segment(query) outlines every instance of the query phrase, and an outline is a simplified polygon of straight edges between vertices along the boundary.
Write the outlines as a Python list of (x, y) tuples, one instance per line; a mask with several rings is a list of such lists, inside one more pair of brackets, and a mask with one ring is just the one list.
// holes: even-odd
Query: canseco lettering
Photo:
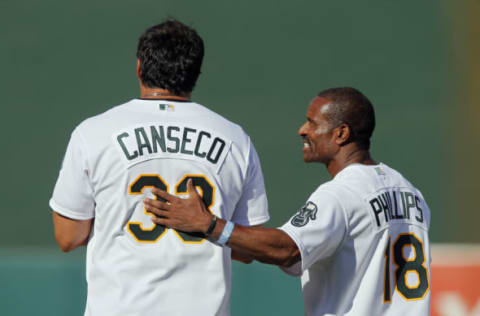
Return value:
[(369, 203), (375, 216), (377, 226), (379, 227), (388, 222), (397, 220), (406, 221), (415, 221), (422, 224), (424, 221), (423, 211), (420, 207), (422, 203), (420, 198), (411, 192), (398, 190), (400, 191), (391, 190), (393, 191), (385, 191), (369, 201)]
[[(138, 127), (133, 130), (134, 135), (131, 135), (127, 132), (120, 133), (116, 138), (125, 156), (129, 161), (148, 154), (152, 154), (160, 152), (173, 154), (178, 153), (194, 156), (205, 159), (211, 163), (216, 164), (221, 156), (226, 144), (224, 140), (218, 137), (214, 137), (208, 132), (187, 127), (169, 126), (152, 126), (146, 127)], [(136, 146), (127, 147), (126, 140), (131, 137), (134, 137)], [(208, 150), (201, 150), (201, 148), (208, 148)]]

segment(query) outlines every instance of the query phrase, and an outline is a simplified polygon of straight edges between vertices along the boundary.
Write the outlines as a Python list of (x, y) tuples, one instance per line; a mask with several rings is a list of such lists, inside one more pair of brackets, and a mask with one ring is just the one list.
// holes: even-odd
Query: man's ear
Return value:
[(337, 145), (342, 146), (348, 144), (350, 141), (351, 136), (352, 136), (350, 127), (347, 124), (343, 123), (336, 127), (335, 134), (335, 141)]
[(137, 59), (137, 76), (139, 80), (141, 77), (141, 72), (140, 61), (141, 60)]

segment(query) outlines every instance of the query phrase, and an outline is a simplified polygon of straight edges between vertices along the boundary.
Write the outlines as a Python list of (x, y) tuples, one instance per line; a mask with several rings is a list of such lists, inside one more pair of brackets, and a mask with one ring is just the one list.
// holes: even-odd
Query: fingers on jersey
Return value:
[(170, 214), (168, 210), (171, 206), (170, 204), (157, 200), (152, 200), (147, 198), (145, 199), (144, 200), (144, 205), (146, 210), (150, 212), (154, 215), (151, 219), (154, 223), (165, 226), (168, 228), (171, 228), (167, 220), (168, 215)]
[(200, 198), (200, 197), (193, 184), (193, 182), (191, 178), (187, 180), (187, 186), (188, 192), (192, 198), (193, 197)]
[(144, 199), (145, 208), (149, 211), (159, 216), (165, 216), (171, 208), (171, 204), (169, 203), (158, 200), (154, 200), (147, 198)]
[[(157, 224), (162, 225), (168, 228), (173, 228), (170, 220), (166, 218), (162, 215), (162, 217), (154, 216), (152, 219), (153, 222)], [(167, 213), (169, 212), (164, 212)]]
[(159, 198), (169, 202), (172, 202), (178, 200), (179, 198), (174, 195), (172, 195), (165, 191), (158, 188), (152, 188), (151, 192)]

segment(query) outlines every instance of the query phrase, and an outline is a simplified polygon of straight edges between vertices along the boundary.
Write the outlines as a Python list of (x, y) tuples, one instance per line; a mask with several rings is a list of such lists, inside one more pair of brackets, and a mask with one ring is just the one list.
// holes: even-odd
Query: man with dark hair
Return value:
[(329, 99), (332, 104), (329, 108), (328, 113), (325, 113), (326, 117), (331, 125), (337, 126), (344, 123), (351, 127), (352, 138), (351, 141), (355, 140), (355, 141), (360, 148), (369, 150), (370, 146), (370, 141), (375, 125), (375, 119), (373, 106), (369, 100), (362, 93), (355, 89), (349, 88), (334, 88), (325, 90), (318, 94), (318, 97)]
[(139, 40), (137, 55), (137, 74), (140, 85), (140, 98), (115, 107), (104, 113), (84, 121), (73, 131), (50, 203), (53, 213), (55, 236), (62, 250), (66, 252), (87, 244), (87, 267), (88, 295), (85, 315), (91, 316), (126, 315), (229, 315), (229, 306), (231, 275), (231, 257), (236, 255), (228, 248), (205, 241), (214, 227), (201, 234), (172, 229), (153, 223), (151, 213), (144, 209), (143, 198), (152, 197), (151, 188), (159, 188), (178, 195), (187, 194), (187, 181), (192, 181), (190, 185), (199, 189), (206, 208), (213, 216), (246, 226), (261, 225), (269, 219), (263, 176), (257, 154), (251, 140), (240, 127), (199, 104), (192, 102), (190, 98), (201, 69), (204, 52), (203, 41), (195, 30), (175, 20), (169, 20), (146, 30)]
[(143, 87), (150, 88), (161, 88), (176, 96), (189, 97), (194, 87), (199, 76), (204, 55), (204, 43), (200, 36), (192, 29), (184, 26), (181, 22), (174, 20), (170, 20), (161, 24), (147, 29), (141, 36), (138, 43), (137, 53), (137, 57), (139, 64), (139, 68), (138, 76)]
[(167, 201), (145, 200), (146, 209), (156, 214), (154, 222), (170, 227), (192, 232), (204, 232), (211, 229), (210, 240), (221, 239), (231, 249), (240, 251), (261, 262), (279, 265), (289, 274), (301, 276), (306, 315), (415, 315), (429, 315), (430, 287), (430, 251), (428, 235), (430, 211), (421, 193), (398, 172), (384, 164), (375, 162), (368, 150), (375, 123), (374, 111), (370, 102), (362, 93), (352, 88), (336, 88), (323, 91), (312, 100), (307, 111), (307, 119), (298, 132), (303, 140), (303, 153), (305, 162), (320, 162), (325, 164), (333, 179), (317, 188), (297, 214), (279, 229), (245, 227), (212, 217), (206, 209), (191, 183), (187, 183), (190, 199), (180, 199), (161, 190), (153, 190), (154, 194)]

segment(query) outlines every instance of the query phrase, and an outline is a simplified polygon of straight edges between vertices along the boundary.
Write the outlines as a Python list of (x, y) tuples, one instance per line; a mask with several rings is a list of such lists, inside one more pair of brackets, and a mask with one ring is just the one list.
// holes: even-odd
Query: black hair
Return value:
[(355, 142), (363, 149), (370, 149), (370, 139), (375, 127), (375, 116), (373, 106), (369, 99), (359, 91), (350, 87), (341, 87), (339, 88), (333, 88), (325, 90), (319, 93), (318, 96), (328, 99), (332, 102), (327, 112), (323, 114), (327, 117), (332, 128), (336, 127), (343, 123), (348, 125), (351, 131), (351, 136), (350, 141)]
[(140, 62), (140, 69), (141, 73), (140, 78), (143, 85), (150, 88), (158, 88), (165, 89), (177, 95), (183, 96), (192, 92), (200, 73), (202, 63), (204, 55), (204, 44), (202, 39), (194, 29), (174, 19), (170, 19), (162, 23), (149, 28), (140, 36), (137, 49), (137, 57)]

